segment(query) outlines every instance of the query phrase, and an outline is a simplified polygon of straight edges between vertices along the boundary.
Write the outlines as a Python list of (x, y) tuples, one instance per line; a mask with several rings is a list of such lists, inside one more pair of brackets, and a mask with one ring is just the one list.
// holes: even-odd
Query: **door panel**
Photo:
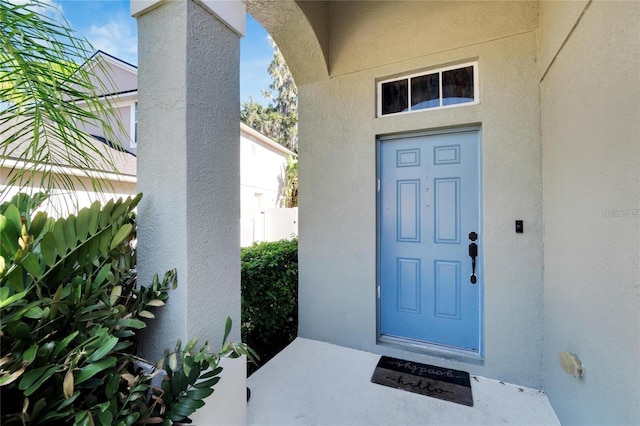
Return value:
[[(442, 345), (480, 353), (482, 265), (482, 241), (480, 219), (479, 131), (466, 132), (384, 139), (379, 144), (379, 239), (380, 331), (382, 335)], [(470, 282), (471, 270), (468, 233), (472, 231), (479, 233), (476, 285)]]

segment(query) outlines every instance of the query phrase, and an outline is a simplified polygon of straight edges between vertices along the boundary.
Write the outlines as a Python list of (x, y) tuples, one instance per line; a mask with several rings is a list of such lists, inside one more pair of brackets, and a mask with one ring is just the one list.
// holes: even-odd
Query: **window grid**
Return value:
[[(434, 110), (462, 106), (475, 105), (479, 103), (478, 72), (478, 63), (475, 61), (426, 71), (384, 80), (377, 82), (377, 117), (387, 116), (412, 113), (422, 111)], [(472, 67), (473, 77), (473, 101), (449, 104), (444, 106), (443, 73), (448, 71), (464, 69), (468, 67)], [(438, 106), (415, 109), (412, 103), (412, 79), (438, 73)], [(406, 111), (402, 111), (383, 113), (383, 85), (389, 83), (399, 82), (405, 80), (407, 83), (407, 106)]]

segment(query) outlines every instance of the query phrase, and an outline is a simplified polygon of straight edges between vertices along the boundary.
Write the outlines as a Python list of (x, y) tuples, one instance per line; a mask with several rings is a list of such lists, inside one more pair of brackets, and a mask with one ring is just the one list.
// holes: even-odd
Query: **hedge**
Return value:
[[(259, 368), (296, 338), (298, 325), (298, 240), (294, 239), (274, 242), (265, 242), (241, 249), (242, 329), (242, 340), (258, 353), (260, 357)], [(258, 368), (252, 364), (248, 366), (250, 374)]]

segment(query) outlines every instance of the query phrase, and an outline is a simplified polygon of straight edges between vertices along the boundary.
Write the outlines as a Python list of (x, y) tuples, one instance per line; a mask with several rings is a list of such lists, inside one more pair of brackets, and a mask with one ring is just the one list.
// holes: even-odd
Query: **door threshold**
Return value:
[(484, 365), (484, 358), (480, 353), (463, 349), (405, 338), (386, 335), (381, 335), (378, 339), (378, 344), (382, 346), (387, 346), (406, 351), (434, 357), (448, 359), (468, 363)]

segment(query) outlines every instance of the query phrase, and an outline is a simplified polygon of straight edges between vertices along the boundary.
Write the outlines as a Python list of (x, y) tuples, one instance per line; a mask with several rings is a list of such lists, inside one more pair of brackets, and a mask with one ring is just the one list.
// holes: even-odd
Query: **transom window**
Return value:
[(391, 80), (378, 81), (378, 116), (382, 116), (423, 110), (478, 103), (477, 88), (477, 62), (473, 62), (411, 75)]

